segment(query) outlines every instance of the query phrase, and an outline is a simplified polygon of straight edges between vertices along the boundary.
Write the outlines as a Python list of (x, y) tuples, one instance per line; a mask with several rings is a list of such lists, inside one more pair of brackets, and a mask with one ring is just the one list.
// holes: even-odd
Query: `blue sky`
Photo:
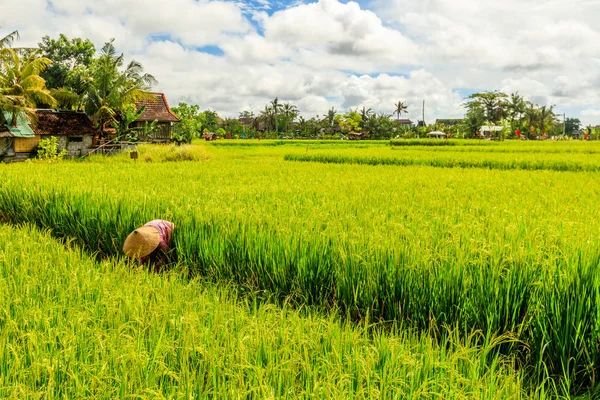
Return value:
[(275, 97), (295, 103), (306, 116), (325, 113), (328, 108), (368, 107), (378, 111), (391, 113), (397, 100), (409, 103), (409, 118), (418, 119), (422, 102), (426, 99), (428, 119), (458, 117), (464, 113), (464, 98), (475, 91), (490, 90), (518, 92), (526, 97), (593, 124), (600, 123), (600, 62), (599, 1), (572, 0), (569, 8), (561, 0), (362, 0), (358, 1), (334, 0), (303, 1), (285, 0), (170, 0), (167, 7), (163, 0), (44, 0), (6, 1), (0, 19), (1, 33), (19, 28), (22, 46), (35, 46), (43, 35), (56, 36), (60, 33), (89, 38), (99, 47), (111, 37), (127, 58), (139, 60), (160, 81), (156, 89), (164, 91), (172, 104), (185, 100), (230, 116), (244, 110), (257, 111)]

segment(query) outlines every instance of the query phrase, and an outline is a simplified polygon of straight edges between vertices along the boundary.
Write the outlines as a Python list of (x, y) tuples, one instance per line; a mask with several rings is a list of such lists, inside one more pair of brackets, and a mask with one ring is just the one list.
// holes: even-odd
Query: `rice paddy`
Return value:
[[(413, 333), (411, 340), (430, 340), (433, 347), (469, 346), (487, 367), (477, 371), (476, 381), (492, 376), (507, 377), (506, 390), (458, 392), (455, 397), (506, 398), (582, 395), (594, 397), (600, 359), (600, 280), (597, 273), (599, 258), (600, 145), (593, 143), (510, 143), (438, 146), (390, 146), (389, 142), (372, 143), (233, 141), (191, 146), (194, 161), (182, 156), (174, 163), (156, 156), (153, 162), (136, 162), (124, 156), (47, 164), (0, 165), (0, 217), (5, 223), (37, 225), (59, 238), (69, 238), (93, 255), (118, 258), (123, 240), (131, 230), (150, 219), (162, 218), (174, 221), (177, 263), (194, 280), (202, 278), (202, 285), (231, 288), (263, 298), (276, 310), (317, 308), (320, 321), (330, 319), (353, 331), (371, 320), (381, 326), (380, 337), (389, 340)], [(413, 392), (374, 392), (365, 380), (353, 382), (356, 397), (375, 398), (420, 397)], [(305, 393), (306, 385), (284, 378), (284, 384), (302, 397), (334, 398), (334, 392)], [(447, 388), (449, 378), (433, 373), (426, 380), (436, 387)], [(255, 392), (256, 397), (293, 397), (289, 392)], [(163, 397), (187, 397), (178, 392), (162, 392)], [(264, 349), (274, 357), (280, 352), (271, 345)], [(160, 282), (170, 279), (161, 275), (148, 278)], [(392, 162), (363, 162), (359, 160), (400, 160)], [(131, 292), (132, 301), (144, 296)], [(308, 355), (323, 356), (313, 348)], [(504, 370), (509, 359), (511, 371)]]

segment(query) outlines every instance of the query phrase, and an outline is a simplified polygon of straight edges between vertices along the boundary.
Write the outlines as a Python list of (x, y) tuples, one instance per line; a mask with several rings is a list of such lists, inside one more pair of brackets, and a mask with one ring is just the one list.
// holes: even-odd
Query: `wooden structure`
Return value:
[(92, 123), (85, 113), (70, 111), (61, 111), (41, 109), (36, 111), (37, 122), (33, 123), (24, 115), (19, 116), (16, 126), (9, 126), (10, 117), (0, 112), (0, 157), (4, 161), (8, 162), (25, 160), (34, 156), (41, 139), (48, 137), (56, 137), (59, 151), (66, 150), (68, 157), (76, 157), (84, 155), (93, 147), (93, 137), (97, 133)]
[(464, 123), (464, 119), (448, 118), (444, 118), (446, 119), (436, 119), (435, 125), (436, 124), (442, 124), (449, 127)]
[(399, 126), (405, 126), (412, 127), (414, 126), (414, 122), (409, 119), (397, 119), (393, 121), (393, 123)]
[(174, 114), (170, 108), (164, 93), (159, 93), (152, 92), (147, 94), (147, 96), (135, 102), (138, 111), (145, 107), (141, 116), (133, 123), (131, 127), (136, 128), (140, 128), (157, 120), (158, 131), (145, 138), (142, 132), (139, 137), (141, 141), (158, 142), (169, 142), (172, 138), (172, 128), (173, 124), (181, 120)]

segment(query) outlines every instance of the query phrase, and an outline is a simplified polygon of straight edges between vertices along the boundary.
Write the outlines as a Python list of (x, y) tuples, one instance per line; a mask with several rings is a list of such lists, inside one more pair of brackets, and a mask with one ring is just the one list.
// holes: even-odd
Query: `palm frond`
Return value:
[(4, 37), (4, 38), (0, 39), (0, 49), (4, 48), (11, 47), (15, 40), (18, 40), (20, 37), (18, 31), (15, 30)]

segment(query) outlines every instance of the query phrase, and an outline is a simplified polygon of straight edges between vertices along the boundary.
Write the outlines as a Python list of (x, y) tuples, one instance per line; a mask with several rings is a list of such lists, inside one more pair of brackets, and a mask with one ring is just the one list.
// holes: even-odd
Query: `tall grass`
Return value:
[(459, 140), (453, 139), (445, 140), (423, 139), (392, 139), (389, 145), (398, 147), (411, 146), (437, 147), (442, 146), (491, 146), (496, 145), (500, 142), (495, 142), (480, 140), (465, 140), (463, 139)]
[(355, 156), (331, 154), (286, 154), (284, 158), (287, 161), (328, 163), (342, 164), (380, 165), (399, 166), (411, 166), (416, 165), (437, 167), (438, 168), (476, 168), (506, 170), (542, 170), (579, 172), (583, 171), (588, 172), (595, 172), (600, 171), (600, 165), (592, 164), (583, 164), (566, 161), (559, 161), (555, 160), (551, 161), (542, 160), (532, 161), (502, 161), (493, 159), (473, 160), (462, 160), (431, 158), (423, 158), (419, 159), (398, 157), (394, 158), (371, 156)]
[(0, 217), (11, 223), (28, 222), (51, 229), (55, 236), (75, 238), (89, 250), (118, 256), (124, 238), (134, 228), (152, 218), (167, 218), (176, 223), (175, 244), (180, 262), (186, 264), (194, 274), (216, 281), (228, 281), (253, 291), (268, 291), (283, 302), (332, 306), (354, 319), (398, 320), (424, 331), (439, 331), (443, 341), (444, 326), (451, 326), (464, 336), (480, 330), (485, 338), (500, 334), (514, 335), (518, 342), (498, 347), (503, 353), (517, 355), (521, 369), (537, 384), (550, 377), (568, 393), (579, 393), (596, 387), (598, 349), (598, 278), (590, 272), (598, 268), (598, 186), (600, 178), (596, 173), (567, 173), (512, 171), (450, 170), (442, 174), (428, 167), (397, 168), (287, 163), (275, 158), (235, 159), (220, 154), (206, 163), (148, 164), (60, 163), (39, 171), (39, 166), (13, 165), (0, 167)]
[(526, 397), (521, 375), (510, 368), (511, 361), (492, 356), (494, 346), (503, 342), (494, 338), (483, 348), (469, 337), (460, 339), (450, 333), (441, 345), (424, 335), (416, 336), (411, 332), (394, 328), (385, 332), (368, 324), (355, 326), (307, 309), (301, 313), (286, 306), (279, 308), (255, 300), (253, 296), (237, 297), (234, 288), (208, 285), (199, 280), (185, 281), (175, 272), (165, 275), (150, 274), (112, 259), (97, 263), (76, 247), (65, 247), (48, 236), (28, 227), (17, 229), (4, 226), (0, 231), (0, 397), (10, 399), (41, 398), (186, 398), (299, 398), (384, 398), (520, 399)]

